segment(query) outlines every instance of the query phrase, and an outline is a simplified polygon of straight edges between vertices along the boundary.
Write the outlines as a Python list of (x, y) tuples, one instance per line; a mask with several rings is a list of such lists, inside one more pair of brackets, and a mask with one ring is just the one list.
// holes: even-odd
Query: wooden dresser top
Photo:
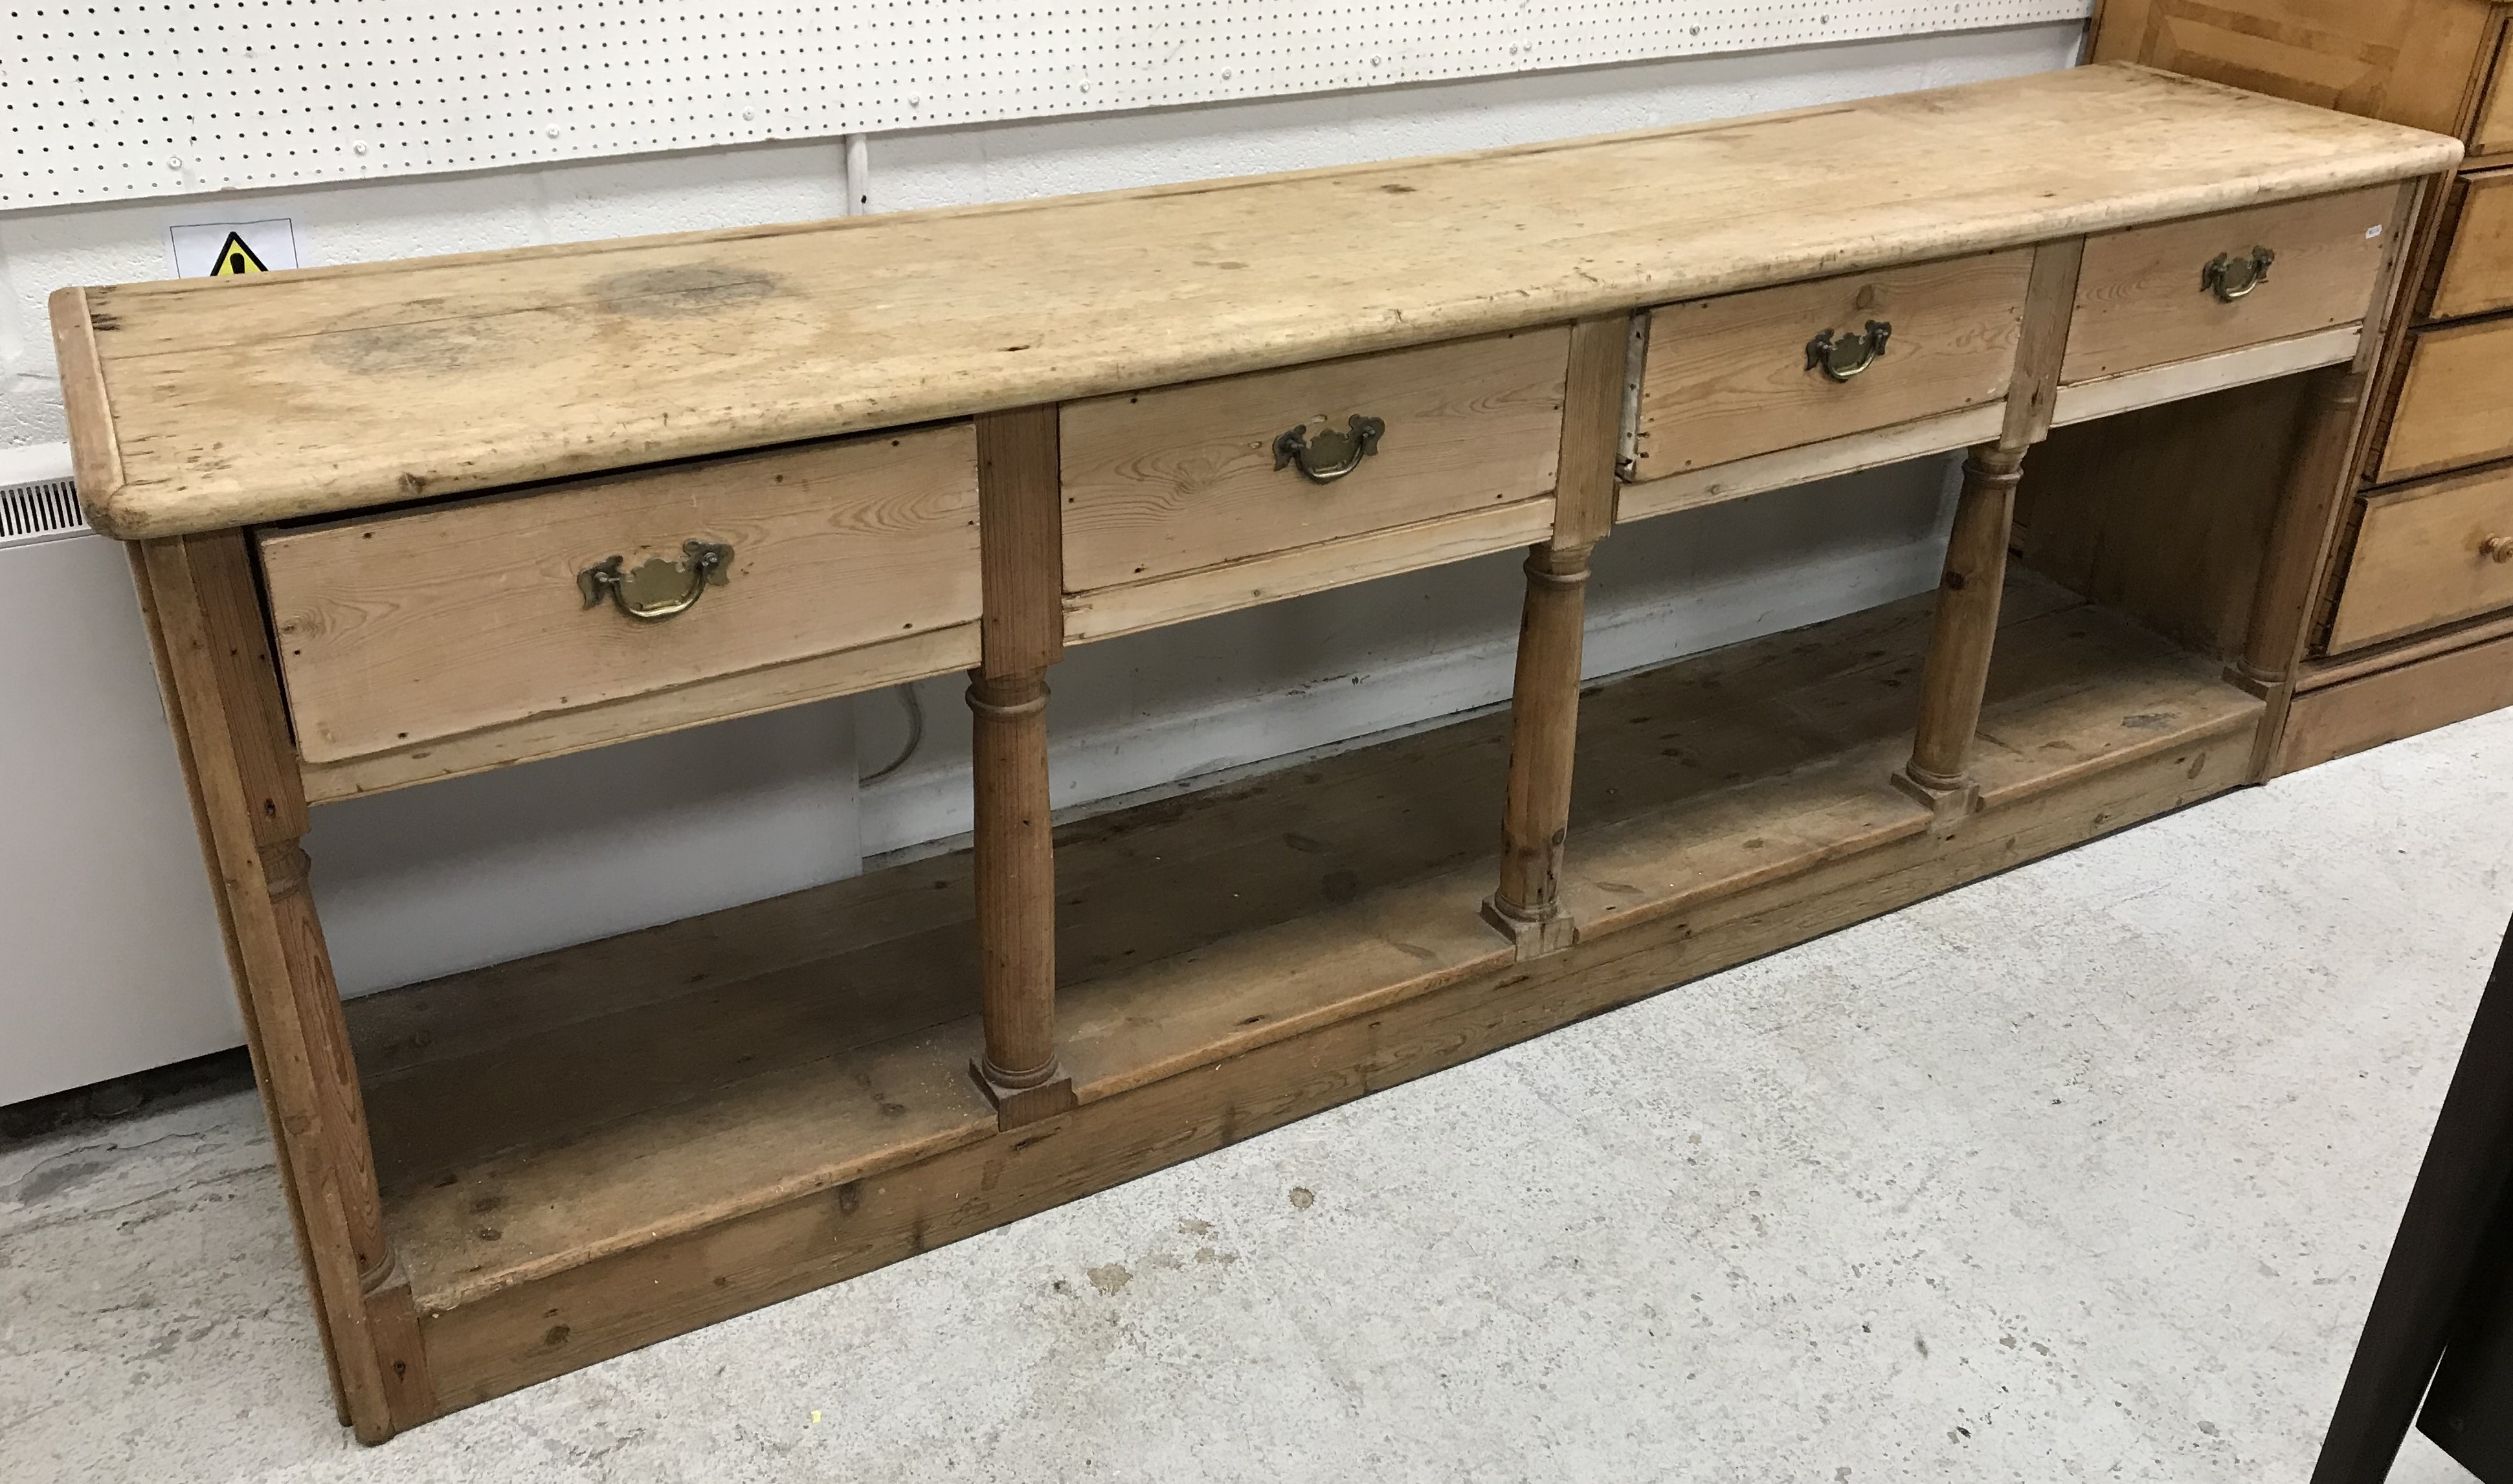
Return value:
[(52, 307), (83, 498), (100, 528), (128, 539), (221, 528), (1312, 361), (2361, 186), (2452, 169), (2461, 148), (2451, 138), (2128, 66), (2102, 65), (1744, 119), (1474, 154), (1012, 204), (206, 280), (60, 291)]

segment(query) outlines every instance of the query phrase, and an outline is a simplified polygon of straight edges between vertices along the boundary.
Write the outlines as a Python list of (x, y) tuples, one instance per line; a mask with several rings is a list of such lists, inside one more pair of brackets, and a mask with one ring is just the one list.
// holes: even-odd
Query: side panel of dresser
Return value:
[(2419, 236), (2410, 293), (2387, 343), (2358, 461), (2358, 485), (2328, 543), (2288, 732), (2276, 741), (2271, 772), (2290, 771), (2502, 707), (2513, 695), (2500, 638), (2513, 614), (2493, 519), (2506, 503), (2500, 492), (2513, 444), (2496, 431), (2513, 421), (2513, 368), (2500, 371), (2493, 356), (2513, 344), (2513, 172), (2501, 168), (2513, 160), (2513, 10), (2498, 5), (2493, 28), (2468, 59), (2463, 135), (2472, 143), (2468, 162), (2439, 194), (2430, 224)]

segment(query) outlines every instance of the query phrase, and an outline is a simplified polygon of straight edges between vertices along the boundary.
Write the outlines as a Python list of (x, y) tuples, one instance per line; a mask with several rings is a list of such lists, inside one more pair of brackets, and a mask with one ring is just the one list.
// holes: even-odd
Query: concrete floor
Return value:
[[(0, 1149), (0, 1472), (13, 1480), (1066, 1479), (1678, 1480), (2299, 1480), (2304, 1478), (2513, 894), (2513, 712), (2242, 793), (910, 1262), (459, 1414), (372, 1451), (335, 1429), (256, 1102), (240, 1093)], [(2416, 1438), (2393, 1478), (2434, 1484), (2467, 1477)]]

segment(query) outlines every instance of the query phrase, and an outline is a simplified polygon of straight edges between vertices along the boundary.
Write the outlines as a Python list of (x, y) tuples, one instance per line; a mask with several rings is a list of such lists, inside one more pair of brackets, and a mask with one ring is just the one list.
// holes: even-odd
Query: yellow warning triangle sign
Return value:
[(263, 263), (237, 232), (231, 230), (219, 250), (217, 260), (209, 276), (239, 276), (269, 271)]

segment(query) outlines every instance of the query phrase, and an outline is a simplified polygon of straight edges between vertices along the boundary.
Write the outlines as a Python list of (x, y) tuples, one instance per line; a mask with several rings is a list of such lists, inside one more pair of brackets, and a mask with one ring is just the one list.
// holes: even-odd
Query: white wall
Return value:
[[(601, 759), (565, 760), (317, 812), (315, 880), (346, 984), (353, 992), (828, 879), (868, 853), (910, 846), (966, 829), (966, 724), (956, 679), (923, 684), (929, 738), (904, 769), (864, 791), (855, 822), (853, 732), (869, 766), (894, 755), (904, 732), (892, 696), (859, 698), (851, 727), (828, 712), (763, 725), (730, 724)], [(872, 208), (894, 210), (1439, 152), (1724, 116), (2046, 69), (2072, 60), (2080, 28), (2071, 23), (1165, 111), (880, 137), (870, 142)], [(1066, 807), (1497, 701), (1505, 696), (1518, 596), (1515, 558), (1496, 557), (1073, 650), (1055, 678), (1056, 799)], [(0, 449), (64, 436), (42, 302), (54, 286), (163, 277), (169, 223), (292, 215), (309, 264), (835, 215), (846, 210), (842, 148), (834, 140), (188, 201), (0, 215)], [(1600, 548), (1588, 669), (1605, 674), (1846, 611), (1925, 588), (1935, 575), (1947, 470), (1936, 459), (1628, 527)]]

